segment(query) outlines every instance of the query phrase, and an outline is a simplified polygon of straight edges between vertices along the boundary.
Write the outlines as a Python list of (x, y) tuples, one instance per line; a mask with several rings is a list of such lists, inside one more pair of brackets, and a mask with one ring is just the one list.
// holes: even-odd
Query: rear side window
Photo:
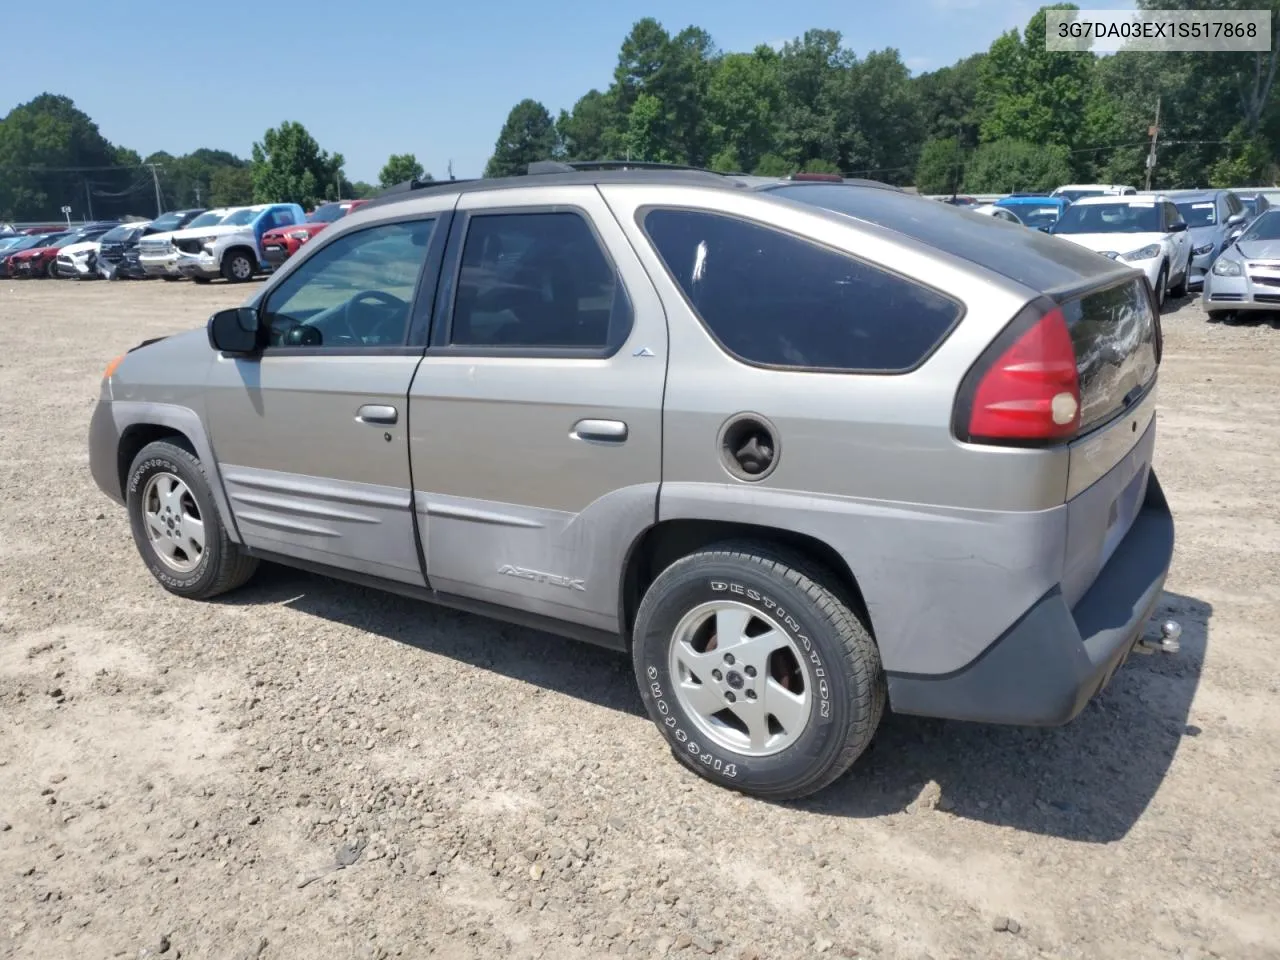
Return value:
[(1143, 278), (1088, 294), (1061, 306), (1075, 349), (1081, 396), (1081, 431), (1085, 430), (1117, 414), (1144, 392), (1157, 371), (1156, 319)]
[(644, 216), (644, 227), (657, 253), (710, 333), (727, 352), (748, 363), (769, 366), (884, 373), (905, 372), (923, 361), (952, 328), (962, 312), (958, 304), (929, 288), (793, 234), (723, 214), (691, 210), (653, 209)]

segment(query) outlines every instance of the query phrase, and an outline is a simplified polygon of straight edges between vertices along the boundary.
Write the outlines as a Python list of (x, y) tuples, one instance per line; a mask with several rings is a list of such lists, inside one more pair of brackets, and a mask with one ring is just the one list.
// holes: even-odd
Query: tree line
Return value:
[[(1161, 188), (1273, 182), (1280, 139), (1280, 112), (1273, 86), (1280, 47), (1280, 0), (1269, 0), (1275, 37), (1268, 53), (1124, 53), (1107, 56), (1045, 50), (1045, 9), (1077, 9), (1072, 3), (1041, 8), (1023, 29), (998, 36), (987, 51), (913, 77), (894, 48), (855, 55), (838, 31), (814, 29), (776, 49), (762, 45), (749, 52), (720, 52), (707, 32), (693, 25), (672, 35), (654, 18), (640, 19), (622, 42), (610, 86), (591, 90), (555, 118), (535, 99), (523, 99), (509, 112), (485, 171), (492, 176), (519, 174), (533, 159), (624, 159), (678, 163), (770, 176), (802, 171), (840, 172), (915, 187), (924, 193), (1041, 190), (1069, 182), (1145, 183), (1150, 128), (1160, 103), (1159, 145), (1151, 186)], [(1139, 7), (1154, 9), (1199, 8), (1190, 0), (1140, 0)], [(1259, 0), (1219, 0), (1215, 7), (1259, 8)]]
[[(1045, 6), (1024, 27), (998, 36), (988, 49), (943, 68), (913, 76), (892, 47), (857, 56), (836, 30), (812, 29), (777, 49), (762, 45), (749, 52), (722, 52), (707, 31), (692, 25), (672, 34), (653, 18), (640, 19), (622, 41), (612, 79), (604, 89), (592, 89), (555, 117), (533, 98), (517, 102), (504, 123), (485, 171), (488, 176), (519, 175), (536, 159), (624, 159), (667, 162), (773, 176), (802, 171), (837, 172), (915, 186), (924, 193), (1044, 190), (1068, 182), (1145, 183), (1150, 130), (1159, 103), (1159, 145), (1151, 183), (1156, 188), (1273, 183), (1280, 144), (1280, 108), (1274, 84), (1280, 47), (1280, 0), (1218, 0), (1215, 7), (1272, 8), (1273, 41), (1267, 53), (1124, 53), (1107, 56), (1045, 50)], [(410, 178), (431, 178), (412, 154), (391, 155), (376, 185), (346, 179), (342, 154), (326, 152), (300, 123), (289, 121), (265, 132), (246, 159), (220, 149), (147, 155), (108, 142), (91, 119), (65, 97), (44, 93), (0, 119), (0, 220), (55, 219), (62, 204), (99, 218), (154, 210), (157, 180), (166, 209), (288, 200), (309, 206), (340, 197), (363, 197)], [(1143, 8), (1198, 8), (1194, 0), (1138, 0)]]
[(232, 206), (260, 202), (297, 202), (309, 208), (329, 200), (372, 196), (388, 186), (412, 178), (431, 178), (412, 153), (390, 155), (376, 185), (345, 178), (343, 155), (324, 151), (301, 123), (289, 121), (266, 131), (247, 159), (224, 150), (201, 148), (179, 157), (162, 151), (142, 157), (137, 151), (109, 143), (93, 121), (67, 97), (45, 93), (15, 108), (0, 121), (0, 221), (62, 220), (61, 206), (72, 206), (76, 219), (101, 219), (155, 212), (157, 186), (163, 209)]

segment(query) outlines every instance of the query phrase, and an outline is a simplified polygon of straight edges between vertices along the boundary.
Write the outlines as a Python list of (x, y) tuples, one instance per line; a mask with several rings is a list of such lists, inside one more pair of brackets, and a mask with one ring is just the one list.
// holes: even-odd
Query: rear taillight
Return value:
[(1081, 398), (1075, 351), (1067, 323), (1059, 307), (1051, 301), (1040, 300), (1026, 308), (992, 344), (966, 376), (958, 397), (954, 424), (957, 437), (964, 442), (1035, 446), (1071, 440), (1079, 432)]

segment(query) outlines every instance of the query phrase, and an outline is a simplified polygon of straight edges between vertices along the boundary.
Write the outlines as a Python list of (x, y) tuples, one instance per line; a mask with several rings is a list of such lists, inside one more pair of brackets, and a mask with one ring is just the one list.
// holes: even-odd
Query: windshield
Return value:
[(1213, 200), (1182, 202), (1174, 204), (1190, 228), (1212, 226), (1217, 224), (1216, 205)]
[(329, 203), (321, 206), (312, 212), (307, 219), (308, 222), (317, 222), (330, 223), (335, 221), (343, 216), (345, 212), (340, 203)]
[(262, 211), (251, 208), (245, 208), (232, 213), (219, 225), (230, 226), (239, 226), (251, 223)]
[(11, 249), (21, 241), (21, 237), (4, 237), (0, 239), (0, 252)]
[(1246, 214), (1251, 217), (1257, 214), (1258, 197), (1241, 197), (1241, 201), (1244, 207)]
[(193, 220), (187, 225), (188, 229), (192, 228), (213, 226), (222, 223), (225, 213), (223, 212), (209, 211), (199, 216)]
[(1070, 190), (1065, 190), (1055, 191), (1056, 196), (1063, 197), (1073, 203), (1078, 200), (1085, 197), (1102, 196), (1106, 194), (1106, 190), (1096, 189), (1074, 189)]
[(1240, 237), (1239, 242), (1280, 240), (1280, 211), (1267, 211), (1257, 218)]
[(1020, 204), (1013, 208), (1024, 225), (1035, 228), (1052, 225), (1058, 221), (1060, 211), (1058, 205), (1040, 206)]
[(171, 232), (177, 230), (181, 225), (183, 214), (178, 212), (165, 214), (153, 221), (151, 225), (153, 232)]
[(29, 249), (43, 243), (43, 238), (39, 236), (27, 236), (22, 238), (5, 252), (11, 253)]
[(65, 236), (48, 244), (56, 249), (76, 243), (83, 242), (95, 238), (98, 234), (87, 232), (77, 232)]
[(1147, 233), (1162, 233), (1160, 213), (1154, 202), (1141, 203), (1116, 202), (1072, 206), (1067, 209), (1055, 226), (1054, 234)]
[(129, 224), (115, 227), (101, 236), (101, 242), (106, 243), (124, 242), (128, 240), (137, 230), (141, 229), (139, 225)]

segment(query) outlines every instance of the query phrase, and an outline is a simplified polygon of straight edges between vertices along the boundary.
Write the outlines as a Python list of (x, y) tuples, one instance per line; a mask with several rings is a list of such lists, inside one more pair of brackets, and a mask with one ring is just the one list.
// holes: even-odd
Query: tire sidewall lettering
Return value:
[[(175, 576), (156, 556), (142, 529), (140, 492), (154, 473), (162, 471), (180, 477), (187, 486), (204, 516), (209, 517), (211, 508), (199, 487), (199, 483), (181, 463), (166, 457), (153, 456), (136, 465), (128, 476), (127, 496), (130, 507), (130, 520), (135, 529), (135, 539), (148, 569), (157, 580), (167, 587), (178, 589), (188, 589), (206, 576), (211, 568), (214, 552), (217, 548), (216, 537), (209, 537), (200, 564), (186, 577)], [(209, 524), (209, 534), (213, 533), (213, 525)]]

